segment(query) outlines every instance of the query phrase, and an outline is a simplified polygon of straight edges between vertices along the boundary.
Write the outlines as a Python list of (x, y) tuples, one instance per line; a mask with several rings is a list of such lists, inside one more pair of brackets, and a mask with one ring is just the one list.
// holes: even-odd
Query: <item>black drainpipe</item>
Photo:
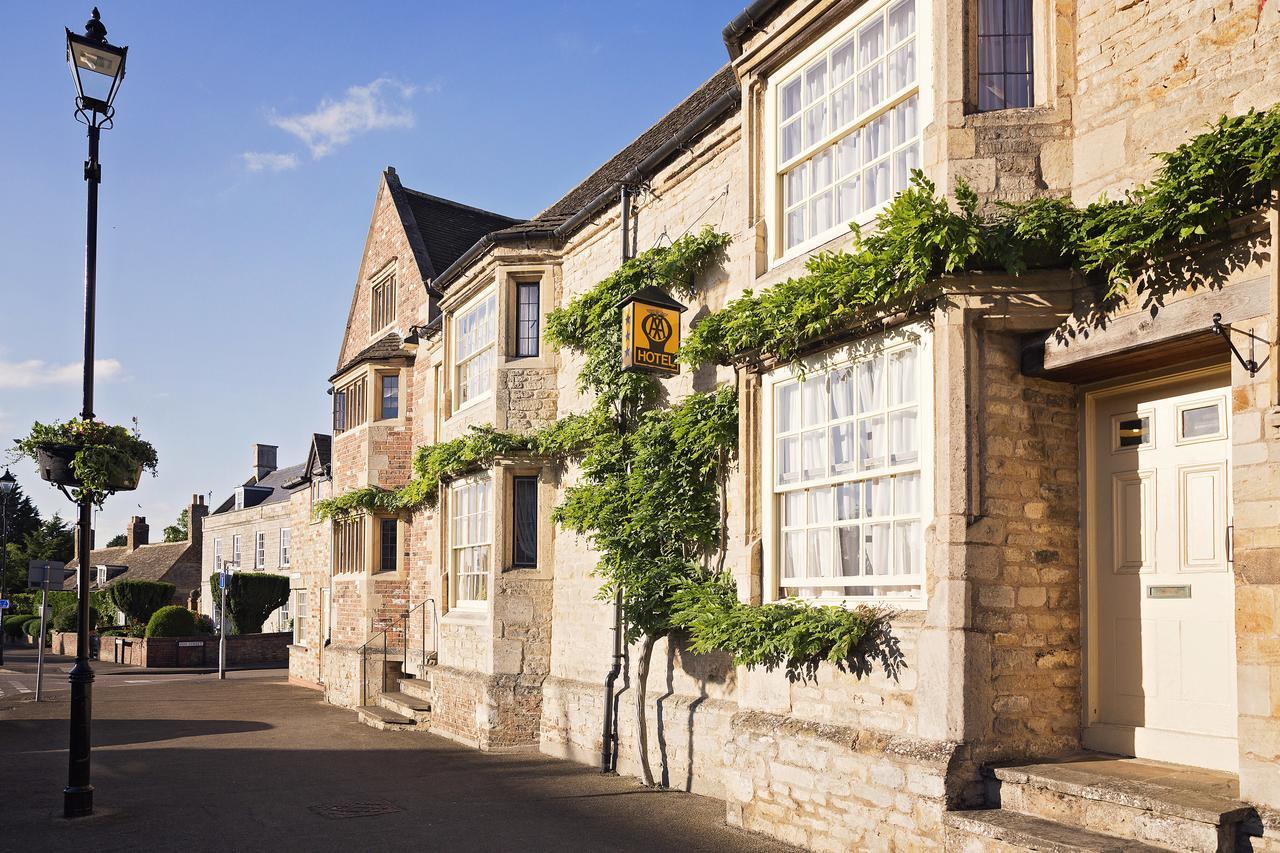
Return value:
[[(616, 768), (617, 722), (614, 713), (615, 685), (622, 668), (623, 653), (622, 644), (623, 631), (622, 592), (619, 587), (614, 600), (613, 652), (612, 665), (605, 679), (605, 703), (603, 721), (601, 758), (601, 771), (606, 774)], [(625, 182), (620, 188), (622, 243), (621, 259), (624, 263), (631, 258), (629, 229), (630, 219), (631, 189)], [(626, 411), (620, 411), (622, 428), (625, 432)]]

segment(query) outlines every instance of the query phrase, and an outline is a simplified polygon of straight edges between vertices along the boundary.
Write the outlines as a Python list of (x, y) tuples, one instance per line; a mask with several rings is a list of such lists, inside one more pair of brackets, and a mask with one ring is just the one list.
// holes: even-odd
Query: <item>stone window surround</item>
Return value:
[[(1032, 105), (1027, 108), (1011, 108), (983, 111), (978, 111), (979, 73), (978, 50), (978, 2), (968, 3), (964, 11), (967, 39), (965, 50), (964, 100), (966, 113), (979, 115), (1007, 113), (1012, 110), (1041, 108), (1055, 106), (1059, 72), (1055, 39), (1053, 37), (1056, 0), (1032, 0)], [(1074, 56), (1068, 55), (1068, 62), (1074, 61)]]
[[(398, 259), (393, 257), (382, 265), (374, 274), (368, 277), (368, 285), (370, 300), (370, 338), (371, 342), (395, 327), (399, 315), (398, 306), (399, 292)], [(374, 296), (377, 288), (390, 282), (393, 288), (393, 301), (391, 307), (391, 314), (386, 323), (377, 328), (373, 328), (374, 318)]]
[[(831, 229), (785, 249), (782, 203), (782, 178), (778, 169), (778, 98), (782, 82), (790, 79), (807, 65), (845, 39), (853, 35), (859, 26), (877, 13), (882, 13), (895, 0), (882, 0), (861, 6), (834, 25), (801, 51), (787, 58), (784, 63), (768, 71), (763, 78), (765, 86), (763, 101), (761, 184), (768, 238), (766, 260), (769, 268), (784, 264), (814, 251), (824, 244), (845, 234), (848, 222), (836, 222)], [(934, 101), (931, 85), (933, 48), (931, 6), (926, 0), (916, 0), (916, 70), (918, 98), (917, 121), (920, 137), (934, 115)], [(872, 222), (885, 205), (878, 205), (859, 214), (854, 221), (861, 226)], [(904, 96), (884, 103), (880, 108), (887, 112), (888, 107), (908, 98)], [(828, 134), (827, 139), (833, 139), (842, 134)], [(974, 83), (976, 93), (976, 71)]]
[[(500, 574), (517, 571), (523, 579), (550, 579), (554, 574), (554, 525), (550, 518), (558, 497), (549, 467), (539, 461), (526, 458), (501, 458), (492, 467), (471, 472), (465, 479), (489, 475), (494, 485), (491, 510), (491, 542), (488, 604), (456, 606), (457, 579), (452, 558), (450, 488), (443, 487), (439, 512), (440, 553), (450, 554), (446, 570), (449, 590), (446, 614), (464, 621), (473, 621), (490, 613), (495, 581)], [(518, 567), (512, 565), (513, 539), (513, 478), (518, 476), (537, 476), (538, 482), (537, 567)]]
[[(449, 612), (490, 612), (494, 588), (494, 567), (496, 563), (496, 547), (499, 540), (496, 535), (494, 520), (500, 499), (497, 486), (499, 481), (492, 470), (480, 470), (454, 480), (444, 487), (442, 521), (441, 525), (446, 547), (443, 552), (446, 556), (449, 581)], [(455, 521), (454, 495), (457, 490), (488, 479), (489, 495), (487, 539), (478, 538), (461, 545), (456, 544), (453, 530)], [(485, 579), (485, 598), (481, 600), (459, 599), (460, 584), (455, 551), (459, 548), (481, 547), (488, 545), (488, 563)]]
[[(356, 550), (349, 554), (360, 564), (352, 568), (337, 569), (337, 556), (337, 548), (333, 549), (334, 574), (350, 575), (402, 576), (406, 573), (409, 524), (404, 517), (389, 513), (367, 513), (363, 512), (332, 521), (333, 525), (359, 525)], [(384, 570), (373, 567), (381, 565), (381, 520), (395, 518), (397, 522), (397, 536), (396, 565), (394, 569)]]
[[(406, 372), (402, 367), (381, 366), (374, 364), (369, 367), (368, 372), (371, 384), (375, 391), (371, 398), (377, 397), (373, 400), (376, 409), (371, 411), (369, 421), (374, 424), (386, 426), (402, 426), (405, 422), (409, 398), (406, 386)], [(395, 375), (398, 379), (397, 404), (397, 412), (395, 417), (385, 419), (381, 418), (382, 398), (382, 377)]]
[[(920, 434), (919, 439), (921, 520), (923, 560), (921, 592), (917, 599), (871, 596), (814, 599), (805, 599), (810, 603), (839, 606), (845, 604), (887, 604), (901, 610), (926, 610), (928, 603), (929, 553), (927, 532), (933, 520), (935, 451), (933, 439), (936, 421), (933, 408), (935, 375), (932, 334), (926, 324), (917, 322), (865, 337), (851, 343), (815, 354), (801, 360), (803, 367), (836, 367), (856, 360), (859, 348), (868, 347), (877, 351), (914, 337), (919, 340), (922, 365), (919, 393)], [(774, 385), (797, 376), (799, 372), (794, 365), (782, 365), (763, 375), (760, 395), (761, 407), (759, 453), (759, 485), (762, 507), (763, 581), (763, 600), (767, 602), (783, 600), (781, 593), (780, 554), (781, 542), (776, 493), (773, 488), (775, 450), (772, 435)]]
[[(502, 355), (498, 360), (499, 366), (509, 364), (523, 368), (550, 367), (549, 348), (540, 338), (545, 331), (547, 314), (553, 309), (551, 292), (552, 272), (551, 266), (522, 264), (518, 265), (503, 265), (498, 274), (502, 285), (499, 289), (498, 311), (503, 320), (499, 325), (500, 333), (499, 348)], [(539, 283), (539, 341), (538, 354), (534, 356), (514, 356), (518, 336), (516, 303), (517, 295), (517, 284)]]
[[(331, 384), (334, 391), (350, 389), (354, 385), (363, 383), (365, 390), (364, 404), (365, 416), (359, 423), (349, 423), (352, 413), (349, 406), (347, 412), (348, 423), (345, 429), (334, 434), (335, 441), (366, 428), (372, 424), (382, 426), (404, 426), (409, 395), (405, 380), (408, 373), (403, 366), (399, 367), (382, 362), (370, 362), (355, 367), (335, 379)], [(394, 373), (399, 376), (399, 398), (397, 418), (380, 420), (381, 395), (380, 376)]]

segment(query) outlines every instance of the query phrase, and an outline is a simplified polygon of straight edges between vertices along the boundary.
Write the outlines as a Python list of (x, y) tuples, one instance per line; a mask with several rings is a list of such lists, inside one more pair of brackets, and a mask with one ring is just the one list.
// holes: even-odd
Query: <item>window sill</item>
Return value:
[(452, 624), (477, 626), (488, 623), (490, 613), (489, 608), (475, 608), (467, 606), (460, 607), (456, 606), (438, 620), (444, 625)]
[(482, 396), (468, 401), (464, 403), (454, 410), (449, 419), (456, 417), (474, 408), (487, 401), (493, 399), (493, 392), (491, 391), (486, 393)]

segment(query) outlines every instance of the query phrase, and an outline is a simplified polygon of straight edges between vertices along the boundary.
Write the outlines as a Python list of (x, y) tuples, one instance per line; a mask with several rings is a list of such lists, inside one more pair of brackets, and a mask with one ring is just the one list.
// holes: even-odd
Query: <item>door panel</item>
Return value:
[(1236, 726), (1233, 575), (1227, 557), (1230, 487), (1227, 373), (1221, 372), (1159, 382), (1143, 388), (1098, 393), (1091, 398), (1089, 499), (1091, 658), (1088, 746), (1175, 762), (1234, 769)]

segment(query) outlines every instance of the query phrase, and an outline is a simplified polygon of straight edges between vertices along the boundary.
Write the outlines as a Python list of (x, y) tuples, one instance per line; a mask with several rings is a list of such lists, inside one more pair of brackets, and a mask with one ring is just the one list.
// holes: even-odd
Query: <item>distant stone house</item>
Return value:
[(225, 565), (241, 572), (264, 572), (289, 576), (291, 592), (288, 602), (268, 616), (263, 631), (293, 632), (299, 667), (306, 651), (320, 649), (319, 601), (312, 605), (312, 595), (320, 592), (311, 581), (317, 569), (327, 575), (327, 535), (320, 537), (310, 509), (315, 502), (329, 496), (330, 436), (314, 434), (305, 463), (282, 468), (277, 468), (277, 446), (254, 444), (251, 475), (217, 506), (206, 521), (202, 562), (201, 611), (216, 619), (218, 615), (209, 582)]
[[(150, 543), (150, 527), (143, 516), (131, 517), (125, 532), (126, 542), (124, 546), (96, 548), (91, 551), (91, 588), (104, 588), (121, 580), (144, 580), (171, 583), (176, 587), (171, 603), (187, 607), (194, 595), (198, 598), (200, 583), (200, 558), (204, 520), (208, 512), (203, 496), (193, 495), (188, 508), (188, 535), (185, 541)], [(75, 575), (64, 581), (64, 589), (75, 589), (77, 583)], [(69, 569), (79, 567), (78, 557), (66, 564)]]
[[(953, 275), (906, 313), (865, 311), (835, 334), (810, 341), (796, 364), (763, 357), (689, 372), (664, 384), (671, 399), (719, 385), (738, 390), (741, 451), (728, 485), (726, 565), (745, 604), (888, 605), (906, 666), (895, 679), (877, 671), (861, 679), (824, 665), (813, 682), (734, 665), (725, 655), (693, 655), (678, 635), (659, 643), (648, 687), (651, 758), (668, 784), (724, 799), (729, 822), (816, 849), (1271, 849), (1280, 835), (1280, 552), (1275, 509), (1280, 500), (1279, 215), (1274, 204), (1234, 223), (1228, 238), (1174, 261), (1167, 304), (1101, 306), (1097, 283), (1071, 269)], [(539, 216), (522, 223), (404, 189), (390, 168), (379, 186), (334, 382), (334, 494), (409, 481), (413, 448), (459, 437), (474, 425), (524, 432), (586, 409), (577, 360), (540, 343), (545, 316), (615, 271), (626, 244), (643, 249), (707, 224), (734, 237), (722, 265), (707, 273), (683, 323), (804, 274), (815, 253), (853, 248), (848, 222), (867, 227), (917, 168), (948, 193), (965, 180), (982, 206), (1064, 195), (1083, 205), (1152, 176), (1152, 151), (1173, 149), (1220, 116), (1275, 105), (1280, 21), (1278, 4), (913, 0), (759, 0), (725, 27), (730, 64)], [(577, 471), (514, 454), (445, 485), (434, 508), (334, 520), (326, 697), (378, 725), (416, 726), (485, 749), (534, 749), (580, 762), (599, 762), (612, 634), (611, 606), (597, 599), (596, 554), (549, 519)], [(638, 733), (632, 693), (619, 704), (617, 770), (636, 774)], [(368, 645), (384, 635), (407, 650), (384, 671), (368, 667)], [(1248, 370), (1212, 330), (1216, 313), (1261, 363)], [(1103, 312), (1107, 320), (1077, 335), (1080, 318)]]

